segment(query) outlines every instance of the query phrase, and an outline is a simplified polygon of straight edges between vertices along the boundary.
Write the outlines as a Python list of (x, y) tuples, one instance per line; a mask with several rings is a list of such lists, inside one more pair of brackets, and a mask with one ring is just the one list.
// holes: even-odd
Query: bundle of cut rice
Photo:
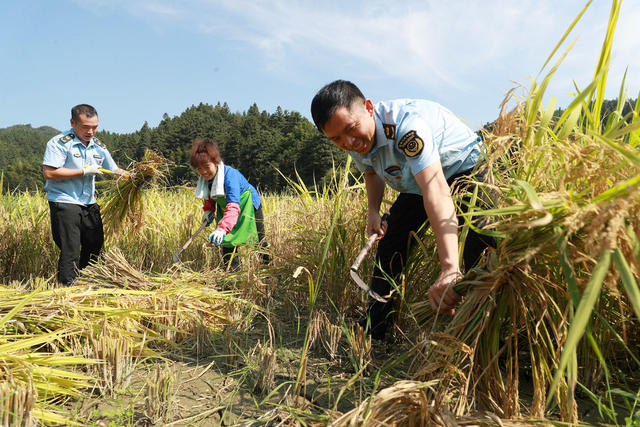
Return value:
[(107, 233), (119, 233), (125, 223), (131, 226), (134, 231), (139, 230), (142, 224), (143, 212), (142, 194), (144, 189), (156, 186), (163, 181), (168, 171), (169, 162), (157, 153), (147, 149), (142, 159), (137, 162), (132, 162), (128, 169), (132, 176), (121, 176), (114, 180), (106, 181), (110, 184), (104, 194), (101, 201), (101, 209), (103, 224)]
[(437, 403), (439, 399), (435, 387), (438, 381), (427, 382), (415, 381), (399, 381), (389, 387), (384, 389), (349, 412), (344, 414), (329, 425), (334, 427), (369, 426), (495, 426), (505, 426), (513, 427), (532, 426), (536, 424), (518, 420), (502, 420), (490, 412), (484, 412), (462, 416), (455, 416), (444, 406)]

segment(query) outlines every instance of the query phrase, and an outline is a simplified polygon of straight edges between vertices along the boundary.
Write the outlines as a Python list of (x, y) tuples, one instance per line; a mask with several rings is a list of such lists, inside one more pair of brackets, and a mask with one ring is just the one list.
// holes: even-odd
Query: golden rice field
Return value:
[[(264, 194), (264, 209), (271, 264), (261, 265), (257, 248), (243, 247), (240, 271), (225, 271), (219, 251), (201, 235), (179, 256), (185, 265), (173, 265), (172, 256), (197, 228), (202, 213), (191, 188), (121, 188), (113, 180), (102, 184), (100, 203), (109, 225), (103, 258), (83, 271), (73, 287), (57, 289), (54, 279), (58, 252), (51, 238), (48, 205), (43, 194), (0, 194), (0, 424), (13, 426), (50, 425), (136, 426), (147, 425), (330, 425), (334, 426), (577, 425), (640, 425), (640, 190), (640, 100), (625, 117), (625, 82), (621, 82), (618, 109), (601, 119), (607, 71), (620, 4), (615, 0), (593, 82), (576, 90), (574, 100), (560, 116), (553, 117), (557, 101), (545, 91), (562, 59), (572, 26), (552, 53), (540, 76), (520, 95), (508, 94), (502, 113), (485, 136), (486, 158), (483, 167), (492, 179), (470, 198), (473, 206), (460, 236), (482, 221), (499, 242), (455, 287), (464, 297), (453, 317), (434, 316), (425, 293), (439, 271), (431, 236), (416, 236), (409, 266), (397, 287), (395, 330), (384, 342), (373, 342), (354, 322), (363, 314), (367, 299), (349, 277), (349, 267), (364, 243), (366, 200), (362, 185), (347, 166), (334, 172), (333, 181), (322, 188), (308, 188), (293, 179), (290, 194)], [(371, 255), (361, 267), (365, 281), (373, 269)], [(481, 203), (492, 198), (493, 208)]]

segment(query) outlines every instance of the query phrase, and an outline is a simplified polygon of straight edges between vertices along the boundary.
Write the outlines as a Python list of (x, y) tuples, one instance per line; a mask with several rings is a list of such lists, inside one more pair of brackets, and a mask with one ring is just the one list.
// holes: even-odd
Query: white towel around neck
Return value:
[(195, 198), (206, 199), (220, 197), (225, 197), (224, 184), (224, 165), (222, 161), (218, 164), (217, 172), (210, 187), (209, 187), (208, 182), (204, 177), (200, 176), (196, 187), (195, 194)]

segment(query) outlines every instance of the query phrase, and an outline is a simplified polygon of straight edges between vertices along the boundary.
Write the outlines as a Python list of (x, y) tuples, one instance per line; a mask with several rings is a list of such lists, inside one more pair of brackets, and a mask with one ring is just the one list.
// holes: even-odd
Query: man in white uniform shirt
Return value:
[[(352, 82), (337, 80), (323, 87), (314, 97), (311, 107), (312, 116), (317, 127), (338, 147), (348, 151), (358, 169), (364, 173), (368, 204), (368, 217), (367, 234), (377, 233), (382, 237), (379, 243), (376, 260), (383, 269), (374, 271), (371, 289), (383, 296), (389, 294), (390, 286), (384, 275), (398, 280), (406, 260), (410, 232), (417, 232), (427, 219), (432, 228), (436, 241), (441, 270), (428, 292), (432, 308), (441, 313), (452, 314), (460, 296), (451, 288), (462, 276), (458, 258), (458, 220), (451, 194), (451, 186), (457, 178), (470, 174), (481, 156), (481, 138), (446, 108), (434, 102), (424, 100), (402, 99), (374, 104)], [(368, 313), (373, 338), (382, 339), (391, 320), (391, 304), (370, 300)], [(493, 240), (470, 230), (465, 245), (464, 264), (467, 269), (475, 264), (486, 247), (494, 244)], [(390, 210), (388, 222), (381, 222), (380, 210), (385, 184), (401, 192)]]
[(98, 125), (98, 114), (94, 107), (86, 104), (80, 104), (72, 108), (70, 121), (71, 129), (53, 137), (47, 143), (43, 161), (43, 173), (46, 180), (45, 189), (50, 208), (52, 236), (60, 251), (57, 276), (58, 282), (67, 287), (74, 281), (78, 270), (87, 266), (89, 262), (96, 259), (103, 247), (104, 235), (100, 211), (95, 198), (95, 175), (103, 174), (101, 169), (124, 175), (128, 174), (125, 170), (119, 169), (104, 145), (95, 135)]

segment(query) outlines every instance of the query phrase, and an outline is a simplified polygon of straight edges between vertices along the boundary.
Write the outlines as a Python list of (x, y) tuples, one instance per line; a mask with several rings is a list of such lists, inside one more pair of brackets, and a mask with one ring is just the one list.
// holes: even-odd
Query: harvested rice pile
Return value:
[(71, 421), (64, 418), (53, 407), (70, 399), (79, 399), (95, 387), (106, 397), (126, 386), (135, 367), (143, 359), (156, 360), (179, 346), (181, 350), (194, 351), (202, 342), (202, 334), (218, 334), (233, 323), (231, 318), (253, 306), (229, 292), (218, 291), (211, 285), (217, 283), (216, 272), (195, 274), (189, 271), (177, 271), (162, 275), (148, 276), (130, 266), (117, 249), (108, 253), (97, 263), (84, 270), (73, 287), (49, 289), (49, 282), (41, 279), (25, 283), (29, 290), (0, 285), (0, 425), (33, 425), (37, 422), (49, 422), (69, 425)]

